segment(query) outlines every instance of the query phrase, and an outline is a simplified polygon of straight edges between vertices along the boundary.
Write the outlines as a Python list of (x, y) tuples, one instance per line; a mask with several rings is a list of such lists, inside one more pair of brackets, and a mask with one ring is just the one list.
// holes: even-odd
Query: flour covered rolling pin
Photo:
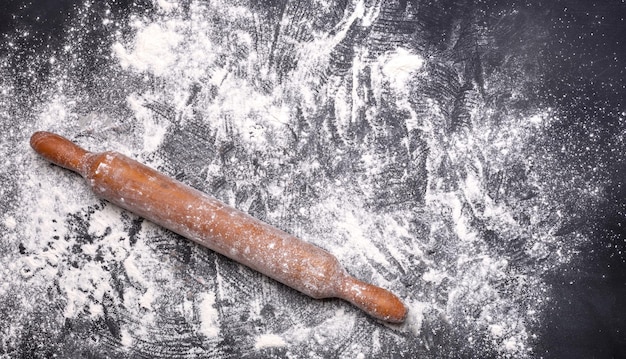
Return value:
[(63, 137), (49, 132), (35, 132), (30, 139), (31, 147), (46, 159), (60, 166), (77, 172), (84, 177), (92, 189), (98, 196), (266, 275), (316, 299), (338, 297), (347, 300), (374, 317), (385, 321), (397, 323), (404, 321), (408, 310), (392, 292), (361, 281), (347, 274), (333, 255), (326, 251), (258, 220), (207, 195), (121, 154), (114, 152), (90, 153)]

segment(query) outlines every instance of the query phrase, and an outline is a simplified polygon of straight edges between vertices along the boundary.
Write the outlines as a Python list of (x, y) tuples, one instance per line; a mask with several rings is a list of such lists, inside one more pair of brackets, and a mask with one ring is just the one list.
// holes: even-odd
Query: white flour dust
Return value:
[(282, 347), (286, 345), (286, 343), (282, 337), (274, 334), (264, 334), (256, 337), (254, 348), (257, 350), (272, 347)]
[(384, 58), (385, 62), (382, 69), (383, 74), (387, 77), (394, 87), (401, 89), (406, 88), (406, 83), (414, 74), (417, 71), (423, 66), (424, 60), (421, 56), (411, 53), (405, 49), (399, 48), (395, 54), (388, 55)]
[[(419, 353), (426, 357), (446, 356), (453, 352), (474, 356), (531, 358), (534, 328), (551, 295), (542, 275), (569, 259), (574, 248), (555, 233), (563, 220), (548, 186), (561, 184), (549, 171), (550, 161), (533, 156), (536, 141), (553, 119), (550, 108), (501, 112), (485, 100), (485, 92), (496, 92), (507, 85), (508, 77), (496, 75), (464, 92), (461, 115), (445, 98), (466, 75), (451, 63), (389, 31), (389, 44), (379, 40), (392, 12), (381, 2), (352, 1), (340, 12), (332, 2), (316, 1), (307, 10), (294, 2), (268, 11), (240, 1), (240, 7), (224, 2), (154, 0), (151, 15), (133, 14), (126, 25), (129, 35), (112, 34), (108, 66), (93, 74), (104, 93), (119, 96), (103, 104), (96, 95), (77, 95), (75, 89), (81, 78), (69, 78), (34, 105), (32, 123), (20, 131), (20, 156), (12, 166), (18, 172), (18, 199), (24, 205), (2, 216), (2, 225), (19, 245), (19, 255), (2, 257), (2, 274), (11, 280), (0, 285), (0, 297), (7, 298), (18, 287), (23, 315), (2, 328), (0, 344), (7, 348), (19, 342), (24, 318), (41, 309), (36, 303), (50, 293), (54, 310), (45, 320), (91, 334), (90, 347), (158, 357), (228, 356), (230, 352), (245, 356), (324, 357), (332, 353), (359, 358)], [(406, 323), (399, 325), (378, 323), (344, 301), (312, 301), (258, 274), (189, 243), (167, 231), (94, 197), (78, 175), (49, 165), (27, 148), (28, 133), (37, 129), (57, 131), (93, 151), (118, 150), (214, 195), (333, 253), (352, 275), (396, 292), (410, 308)], [(60, 73), (72, 63), (54, 62)], [(572, 242), (585, 240), (572, 234)]]
[(184, 38), (173, 29), (169, 29), (153, 24), (143, 27), (140, 22), (135, 25), (141, 29), (137, 34), (134, 48), (128, 52), (120, 43), (113, 44), (113, 50), (123, 68), (131, 67), (139, 71), (148, 71), (158, 76), (164, 73), (178, 61), (177, 52), (173, 51)]
[(217, 337), (219, 333), (219, 314), (215, 307), (215, 293), (205, 293), (203, 297), (200, 302), (200, 328), (202, 333), (209, 338)]

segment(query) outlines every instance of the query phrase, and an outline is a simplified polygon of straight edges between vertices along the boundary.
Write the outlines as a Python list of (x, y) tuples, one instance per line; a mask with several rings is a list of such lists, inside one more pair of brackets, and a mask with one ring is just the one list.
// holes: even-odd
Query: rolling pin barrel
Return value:
[(47, 132), (35, 132), (31, 138), (31, 147), (46, 159), (60, 166), (80, 173), (98, 196), (202, 245), (264, 274), (314, 298), (338, 297), (347, 300), (376, 318), (391, 322), (401, 322), (406, 318), (407, 309), (395, 295), (384, 289), (361, 281), (347, 274), (333, 255), (321, 248), (306, 242), (254, 218), (207, 195), (121, 154), (114, 152), (92, 153), (85, 150), (61, 136)]

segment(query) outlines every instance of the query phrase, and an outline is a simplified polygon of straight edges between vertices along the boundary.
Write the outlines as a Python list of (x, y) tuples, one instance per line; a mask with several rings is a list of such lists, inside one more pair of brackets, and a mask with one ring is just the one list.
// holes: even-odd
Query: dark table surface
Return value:
[[(626, 168), (624, 161), (626, 130), (626, 3), (617, 0), (597, 1), (290, 1), (9, 1), (0, 6), (0, 356), (29, 358), (50, 357), (238, 357), (377, 358), (381, 357), (616, 358), (626, 357)], [(314, 300), (93, 196), (80, 176), (47, 163), (30, 149), (27, 139), (37, 129), (57, 132), (93, 151), (117, 150), (333, 253), (352, 275), (392, 290), (408, 304), (409, 316), (402, 326), (376, 321), (347, 303), (336, 299)]]

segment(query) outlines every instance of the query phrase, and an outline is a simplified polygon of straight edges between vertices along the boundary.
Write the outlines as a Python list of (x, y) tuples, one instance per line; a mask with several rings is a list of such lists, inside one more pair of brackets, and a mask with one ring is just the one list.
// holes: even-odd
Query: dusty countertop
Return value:
[[(626, 301), (624, 143), (626, 131), (624, 22), (625, 4), (616, 2), (567, 1), (531, 6), (516, 2), (402, 1), (223, 2), (157, 0), (151, 1), (5, 1), (0, 8), (0, 276), (0, 357), (102, 357), (213, 358), (300, 357), (322, 358), (451, 357), (624, 357), (626, 313), (617, 305)], [(314, 300), (93, 196), (79, 175), (47, 163), (28, 147), (29, 136), (38, 129), (56, 132), (95, 152), (115, 149), (273, 225), (332, 252), (352, 275), (393, 291), (406, 302), (410, 314), (402, 326), (378, 322), (342, 300)]]

